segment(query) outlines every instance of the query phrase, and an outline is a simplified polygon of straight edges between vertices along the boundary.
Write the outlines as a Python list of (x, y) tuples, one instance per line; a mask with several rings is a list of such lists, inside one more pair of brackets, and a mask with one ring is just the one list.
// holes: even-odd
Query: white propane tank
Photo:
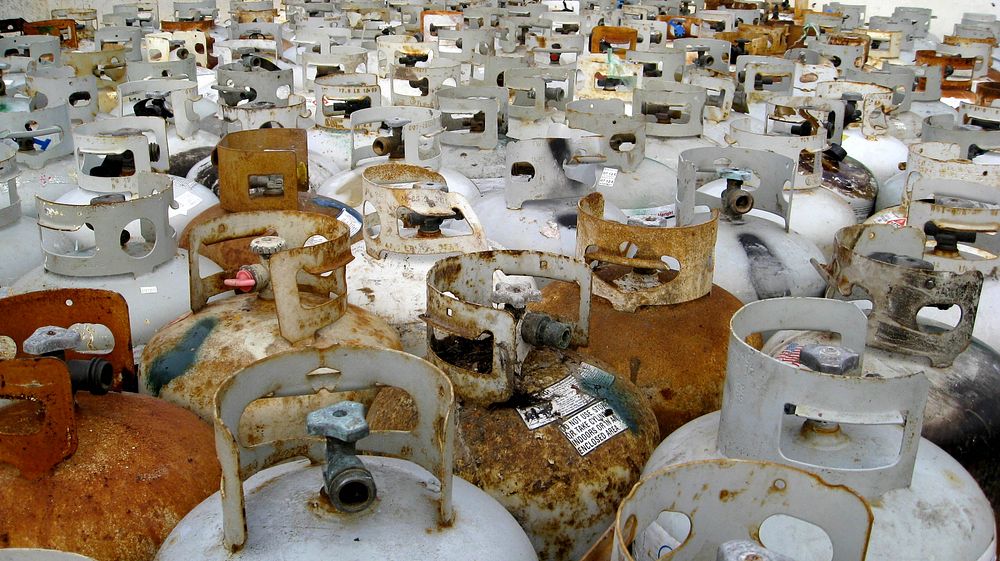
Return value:
[[(996, 227), (993, 217), (1000, 202), (997, 189), (1000, 184), (1000, 165), (973, 162), (962, 158), (963, 147), (959, 144), (930, 142), (911, 145), (905, 191), (907, 195), (901, 207), (891, 207), (873, 216), (868, 223), (902, 226), (911, 225), (936, 239), (928, 246), (923, 257), (937, 268), (955, 272), (979, 270), (985, 279), (978, 307), (977, 320), (973, 335), (994, 350), (1000, 350), (1000, 332), (996, 319), (1000, 310), (1000, 282), (997, 278), (1000, 251), (994, 242)], [(921, 312), (921, 317), (956, 325), (959, 319), (958, 309), (940, 310), (929, 308)]]
[(14, 140), (18, 145), (17, 161), (21, 168), (17, 181), (17, 188), (22, 201), (22, 213), (30, 217), (36, 217), (35, 196), (54, 200), (76, 187), (76, 163), (72, 155), (74, 149), (72, 127), (67, 104), (29, 111), (0, 112), (0, 137)]
[[(208, 498), (179, 522), (162, 547), (155, 561), (196, 560), (273, 560), (277, 558), (314, 559), (332, 554), (345, 559), (390, 559), (405, 550), (407, 558), (430, 561), (466, 560), (533, 561), (537, 558), (528, 539), (509, 513), (488, 495), (452, 473), (456, 433), (454, 396), (449, 380), (436, 366), (399, 351), (334, 346), (327, 349), (290, 351), (257, 361), (226, 380), (216, 394), (215, 417), (218, 455), (223, 468), (222, 491)], [(277, 394), (309, 396), (321, 390), (336, 391), (367, 389), (378, 386), (396, 387), (408, 393), (419, 413), (415, 425), (408, 431), (369, 431), (361, 403), (342, 402), (309, 414), (298, 431), (247, 448), (235, 436), (242, 413), (251, 403)], [(277, 463), (305, 455), (313, 464), (303, 462)]]
[(887, 87), (859, 82), (837, 81), (817, 84), (817, 97), (841, 100), (845, 102), (845, 109), (842, 147), (853, 157), (866, 166), (881, 184), (900, 171), (900, 165), (906, 161), (907, 147), (901, 140), (889, 134), (889, 120), (887, 115), (896, 107), (893, 101), (893, 91)]
[[(169, 153), (166, 124), (163, 118), (131, 116), (103, 119), (77, 126), (74, 132), (77, 186), (55, 200), (55, 202), (72, 205), (88, 205), (97, 200), (111, 196), (135, 197), (138, 192), (128, 190), (137, 184), (129, 178), (138, 172), (166, 172), (169, 167)], [(218, 203), (218, 199), (207, 187), (189, 179), (167, 175), (171, 180), (174, 198), (168, 211), (169, 225), (176, 232), (181, 232), (194, 217)], [(138, 225), (131, 225), (126, 229), (133, 235), (140, 235)], [(80, 242), (84, 243), (84, 237), (79, 235)], [(149, 191), (142, 186), (138, 186), (144, 191)]]
[(42, 252), (37, 236), (37, 226), (33, 220), (21, 214), (21, 200), (15, 183), (19, 170), (16, 162), (17, 144), (11, 140), (3, 139), (0, 143), (0, 213), (0, 290), (1, 297), (12, 283), (42, 262)]
[(408, 164), (386, 163), (366, 167), (362, 175), (364, 183), (364, 217), (363, 240), (353, 244), (350, 249), (355, 259), (347, 264), (348, 302), (380, 316), (400, 331), (404, 351), (422, 357), (426, 355), (426, 325), (421, 318), (426, 309), (426, 276), (435, 262), (445, 256), (486, 250), (490, 248), (485, 232), (470, 204), (460, 195), (451, 193), (443, 176), (429, 169)]
[[(795, 162), (786, 156), (765, 151), (731, 147), (688, 149), (681, 154), (678, 173), (678, 192), (685, 192), (688, 184), (702, 185), (719, 177), (726, 178), (726, 187), (719, 197), (698, 192), (698, 202), (721, 209), (717, 236), (714, 282), (744, 302), (789, 295), (808, 296), (821, 294), (825, 283), (809, 263), (811, 259), (822, 260), (822, 252), (807, 239), (789, 230), (788, 223), (794, 197), (787, 200), (783, 192), (794, 182)], [(771, 217), (753, 216), (752, 210), (767, 212), (777, 217), (777, 222)]]
[[(832, 544), (832, 561), (864, 561), (873, 514), (867, 502), (848, 487), (829, 485), (818, 476), (796, 468), (771, 462), (730, 459), (726, 458), (675, 464), (650, 473), (637, 484), (619, 506), (614, 527), (610, 561), (632, 561), (658, 559), (736, 561), (779, 561), (808, 559), (800, 555), (812, 545), (786, 539), (772, 542), (774, 522), (780, 519), (811, 524)], [(664, 529), (662, 520), (670, 523)], [(717, 551), (718, 557), (709, 557)]]
[[(808, 121), (794, 122), (775, 116), (773, 110), (775, 106), (768, 104), (770, 110), (766, 121), (758, 121), (752, 118), (745, 118), (732, 122), (729, 139), (734, 146), (760, 149), (786, 156), (795, 162), (795, 173), (788, 197), (794, 201), (794, 211), (790, 215), (789, 228), (804, 237), (822, 251), (825, 257), (829, 257), (833, 250), (833, 237), (840, 228), (860, 221), (845, 196), (838, 195), (835, 191), (838, 186), (824, 181), (823, 151), (826, 147), (826, 131), (823, 127), (815, 128)], [(724, 180), (702, 187), (702, 192), (719, 196), (727, 184)]]
[(480, 193), (470, 179), (443, 165), (439, 134), (444, 131), (439, 110), (420, 107), (379, 106), (352, 112), (350, 116), (350, 168), (333, 175), (314, 190), (319, 194), (345, 203), (356, 208), (360, 206), (363, 190), (362, 172), (364, 167), (389, 160), (428, 167), (435, 170), (445, 178), (451, 191), (460, 194), (471, 200)]
[[(75, 205), (39, 199), (41, 240), (44, 262), (16, 281), (9, 290), (11, 294), (58, 288), (101, 288), (121, 293), (129, 304), (129, 314), (136, 351), (160, 328), (188, 310), (187, 252), (177, 249), (175, 234), (168, 222), (168, 208), (173, 199), (172, 179), (160, 174), (140, 172), (125, 178), (126, 189), (139, 195), (129, 200), (112, 200), (93, 205)], [(82, 244), (69, 234), (79, 234), (91, 228), (90, 243)], [(138, 235), (125, 236), (123, 231), (134, 222), (139, 222)], [(219, 271), (213, 264), (204, 263), (211, 272)]]
[[(697, 418), (669, 436), (658, 448), (644, 470), (646, 476), (668, 466), (723, 457), (775, 461), (815, 473), (832, 485), (846, 485), (870, 501), (874, 518), (866, 561), (908, 559), (988, 561), (996, 557), (996, 526), (990, 504), (970, 474), (953, 458), (920, 435), (929, 384), (923, 373), (913, 372), (898, 376), (866, 376), (859, 357), (865, 356), (866, 316), (852, 303), (812, 298), (784, 298), (750, 303), (733, 316), (722, 411)], [(746, 339), (753, 334), (786, 329), (809, 329), (840, 334), (840, 346), (812, 345), (797, 350), (801, 368), (759, 352)], [(801, 543), (799, 560), (830, 559), (829, 542), (824, 542), (815, 530), (793, 520), (776, 521), (764, 542), (784, 552)], [(669, 518), (658, 520), (662, 530), (671, 527)]]
[[(999, 499), (997, 478), (990, 473), (995, 451), (988, 436), (1000, 429), (1000, 419), (994, 406), (1000, 375), (1000, 354), (972, 337), (978, 301), (983, 284), (982, 272), (972, 270), (961, 273), (935, 269), (933, 264), (923, 258), (927, 240), (917, 228), (886, 225), (860, 225), (846, 228), (837, 234), (837, 248), (833, 261), (822, 270), (829, 283), (826, 296), (850, 300), (869, 299), (872, 308), (868, 315), (868, 347), (864, 367), (870, 372), (889, 377), (924, 371), (932, 387), (926, 408), (923, 434), (961, 462), (977, 480), (994, 503)], [(768, 340), (763, 352), (775, 357), (792, 357), (801, 346), (812, 344), (836, 344), (829, 333), (778, 332)], [(954, 327), (920, 318), (918, 314), (925, 307), (946, 308), (957, 305), (961, 317)]]
[[(1000, 131), (996, 130), (1000, 122), (1000, 108), (963, 103), (960, 107), (957, 115), (934, 115), (923, 119), (921, 139), (924, 142), (940, 142), (956, 144), (961, 147), (961, 157), (978, 164), (1000, 164)], [(909, 174), (908, 170), (893, 176), (880, 187), (875, 208), (880, 211), (900, 205), (905, 195), (905, 188)]]

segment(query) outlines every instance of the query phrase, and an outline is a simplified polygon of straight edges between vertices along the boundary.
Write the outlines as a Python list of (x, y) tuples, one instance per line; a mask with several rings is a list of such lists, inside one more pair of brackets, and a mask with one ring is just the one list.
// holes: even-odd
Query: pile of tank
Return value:
[(869, 16), (862, 5), (722, 0), (467, 0), (426, 4), (399, 0), (247, 1), (175, 0), (166, 14), (156, 0), (116, 4), (109, 13), (67, 6), (45, 21), (0, 20), (0, 380), (0, 561), (111, 561), (389, 559), (511, 561), (996, 561), (1000, 492), (1000, 53), (997, 15), (968, 13), (946, 36), (933, 35), (931, 9), (899, 7), (889, 16)]

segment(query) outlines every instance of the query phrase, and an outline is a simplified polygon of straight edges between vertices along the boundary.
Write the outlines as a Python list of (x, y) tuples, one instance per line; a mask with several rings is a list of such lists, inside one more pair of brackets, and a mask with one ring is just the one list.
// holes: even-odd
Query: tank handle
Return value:
[[(72, 154), (74, 147), (72, 126), (67, 104), (24, 112), (0, 113), (0, 138), (8, 138), (31, 145), (31, 149), (17, 152), (17, 161), (31, 169), (40, 169), (50, 161)], [(41, 135), (57, 137), (43, 140), (36, 137)], [(35, 149), (35, 143), (40, 147), (44, 144), (44, 149)]]
[[(151, 186), (149, 195), (130, 199), (121, 194), (108, 195), (106, 200), (85, 205), (49, 201), (36, 196), (39, 229), (76, 232), (89, 226), (93, 228), (97, 251), (89, 254), (75, 253), (63, 253), (64, 248), (47, 242), (43, 233), (42, 242), (45, 269), (58, 274), (74, 277), (94, 277), (129, 274), (135, 276), (146, 274), (175, 257), (177, 245), (175, 233), (169, 223), (168, 208), (174, 202), (172, 180), (167, 175), (144, 172), (123, 178), (126, 183), (139, 189), (139, 185)], [(140, 233), (145, 241), (156, 241), (146, 255), (134, 256), (126, 252), (122, 242), (122, 233), (130, 222), (141, 218)]]
[[(55, 358), (28, 358), (0, 361), (0, 398), (21, 401), (30, 401), (42, 406), (42, 421), (38, 431), (26, 434), (0, 433), (0, 461), (16, 467), (25, 478), (38, 479), (76, 451), (78, 443), (70, 375), (64, 362)], [(17, 407), (12, 403), (7, 407)]]
[[(869, 298), (873, 306), (868, 316), (867, 334), (868, 344), (873, 347), (928, 358), (935, 367), (946, 367), (970, 345), (984, 276), (978, 271), (955, 272), (935, 269), (923, 256), (927, 240), (920, 230), (910, 227), (899, 228), (889, 224), (849, 225), (836, 233), (833, 258), (829, 266), (814, 264), (828, 283), (826, 297), (848, 300)], [(916, 317), (922, 307), (953, 304), (961, 308), (961, 317), (956, 327), (936, 332), (922, 331)]]
[[(707, 174), (713, 178), (720, 177), (728, 170), (746, 171), (753, 173), (749, 180), (759, 179), (759, 185), (752, 192), (752, 208), (762, 210), (776, 215), (782, 219), (787, 231), (794, 190), (789, 190), (787, 200), (785, 196), (785, 187), (794, 185), (796, 170), (795, 161), (785, 156), (760, 150), (732, 147), (707, 147), (686, 150), (681, 153), (678, 162), (678, 193), (690, 189), (699, 187), (705, 182), (699, 180), (699, 175)], [(696, 203), (725, 209), (724, 197), (712, 197), (696, 192)]]
[(442, 163), (440, 135), (444, 130), (441, 124), (441, 116), (439, 110), (419, 107), (380, 106), (352, 111), (350, 118), (350, 129), (352, 142), (351, 169), (356, 168), (363, 161), (377, 156), (372, 143), (366, 143), (369, 133), (376, 131), (384, 124), (391, 122), (398, 124), (399, 140), (402, 144), (403, 161), (433, 169), (439, 169)]
[[(942, 114), (925, 117), (922, 123), (921, 136), (921, 142), (935, 142), (956, 144), (961, 147), (960, 157), (971, 159), (979, 154), (971, 150), (974, 145), (977, 149), (992, 150), (1000, 149), (1000, 130), (992, 130), (968, 128), (963, 125), (964, 115)], [(1000, 114), (1000, 108), (985, 108), (993, 111)], [(965, 109), (967, 104), (963, 104), (961, 109)]]
[[(484, 403), (496, 403), (510, 398), (513, 392), (512, 380), (529, 348), (521, 334), (523, 325), (533, 314), (522, 314), (528, 298), (522, 303), (513, 302), (502, 308), (495, 307), (496, 295), (493, 280), (494, 272), (499, 271), (507, 275), (525, 275), (575, 283), (579, 286), (580, 300), (576, 317), (569, 326), (567, 344), (584, 345), (588, 342), (592, 284), (592, 272), (581, 260), (562, 255), (532, 251), (503, 250), (479, 252), (449, 257), (439, 260), (427, 274), (427, 313), (421, 318), (428, 323), (428, 360), (445, 371), (456, 386), (462, 399)], [(446, 361), (435, 350), (434, 329), (463, 338), (473, 340), (486, 333), (492, 334), (492, 366), (487, 374)], [(515, 295), (506, 293), (508, 301)]]
[(334, 346), (323, 350), (313, 349), (285, 352), (259, 360), (230, 377), (221, 384), (215, 396), (215, 419), (216, 445), (222, 469), (222, 492), (225, 549), (236, 551), (246, 542), (248, 530), (242, 481), (252, 475), (285, 459), (306, 456), (316, 463), (325, 460), (325, 440), (300, 436), (245, 447), (237, 438), (240, 419), (247, 406), (256, 400), (277, 397), (311, 395), (321, 390), (340, 392), (391, 386), (409, 392), (417, 412), (416, 424), (411, 431), (374, 431), (356, 443), (359, 450), (406, 459), (424, 467), (440, 481), (437, 524), (442, 527), (450, 525), (454, 519), (452, 503), (452, 475), (456, 426), (453, 389), (450, 381), (440, 369), (420, 358), (395, 350), (345, 346)]
[[(714, 258), (719, 210), (713, 209), (697, 223), (691, 215), (685, 220), (686, 213), (678, 209), (676, 226), (667, 226), (660, 216), (638, 216), (624, 224), (604, 218), (605, 204), (604, 197), (599, 193), (593, 193), (581, 199), (578, 205), (577, 238), (577, 256), (589, 263), (609, 263), (661, 273), (671, 271), (671, 267), (660, 258), (668, 256), (678, 260), (680, 269), (673, 278), (649, 288), (626, 290), (597, 276), (593, 275), (593, 290), (596, 295), (608, 300), (616, 310), (632, 312), (641, 306), (674, 304), (697, 299), (709, 293), (713, 285)], [(695, 194), (691, 190), (686, 198), (692, 200)], [(679, 191), (678, 199), (686, 197)], [(693, 204), (690, 210), (693, 216)]]
[[(111, 388), (115, 390), (135, 388), (137, 384), (128, 307), (123, 295), (109, 290), (65, 288), (61, 289), (36, 291), (0, 298), (0, 317), (8, 318), (0, 328), (0, 335), (10, 337), (18, 346), (16, 355), (19, 359), (33, 356), (24, 352), (21, 345), (37, 328), (52, 325), (66, 328), (79, 323), (100, 324), (108, 328), (113, 336), (114, 346), (108, 353), (99, 356), (111, 364), (115, 373)], [(65, 360), (89, 359), (95, 356), (72, 350), (65, 350)]]
[[(714, 552), (723, 544), (732, 540), (748, 540), (760, 544), (759, 528), (771, 516), (782, 514), (814, 524), (827, 534), (833, 546), (833, 561), (864, 561), (874, 516), (866, 500), (847, 487), (825, 483), (820, 477), (799, 469), (769, 462), (723, 459), (683, 463), (665, 468), (643, 478), (621, 503), (616, 514), (611, 561), (636, 561), (630, 549), (648, 551), (651, 557), (666, 561), (690, 561), (707, 558), (706, 552)], [(682, 513), (690, 522), (690, 532), (680, 545), (660, 543), (648, 528), (665, 511)], [(668, 549), (665, 555), (660, 555), (660, 549)]]
[[(135, 115), (98, 120), (80, 125), (74, 130), (75, 152), (79, 185), (84, 189), (101, 193), (113, 193), (130, 192), (142, 196), (150, 195), (155, 188), (143, 181), (130, 181), (135, 174), (129, 176), (118, 174), (107, 177), (93, 174), (84, 168), (85, 155), (105, 156), (124, 155), (127, 151), (132, 153), (136, 174), (143, 172), (167, 172), (169, 168), (169, 152), (166, 121), (159, 117), (144, 117)], [(145, 132), (153, 133), (152, 141), (146, 136)]]
[[(227, 134), (220, 141), (212, 153), (212, 162), (218, 166), (220, 207), (229, 212), (280, 210), (299, 210), (298, 192), (309, 190), (307, 135), (305, 129), (271, 128), (240, 131)], [(273, 182), (275, 176), (281, 176), (281, 194), (253, 196), (250, 191), (255, 188), (267, 189), (254, 184), (254, 177), (259, 181)]]
[[(252, 211), (224, 215), (198, 225), (191, 229), (189, 259), (191, 309), (197, 311), (204, 307), (212, 296), (233, 290), (225, 281), (235, 276), (238, 271), (223, 271), (203, 278), (200, 274), (200, 253), (203, 246), (231, 240), (274, 235), (283, 239), (286, 248), (264, 259), (274, 297), (281, 336), (293, 343), (314, 335), (317, 330), (338, 320), (347, 309), (345, 265), (352, 260), (348, 228), (335, 218), (319, 214), (291, 211)], [(300, 295), (304, 291), (327, 297), (328, 301), (316, 306), (304, 306)], [(321, 236), (325, 241), (312, 245), (305, 245), (313, 236)]]
[[(418, 255), (473, 252), (487, 250), (488, 246), (485, 230), (471, 205), (461, 194), (448, 192), (445, 178), (437, 172), (420, 166), (390, 162), (367, 167), (362, 173), (365, 220), (367, 224), (362, 229), (367, 253), (376, 259), (382, 259), (387, 252)], [(420, 234), (403, 237), (398, 217), (404, 209), (410, 217), (424, 218)], [(440, 231), (440, 221), (446, 219), (464, 220), (471, 229), (471, 233), (447, 235)], [(371, 220), (378, 216), (379, 233), (373, 236)], [(369, 204), (375, 211), (368, 213)], [(405, 227), (408, 219), (403, 219)], [(424, 234), (426, 224), (428, 233)]]
[[(831, 483), (848, 485), (867, 498), (875, 498), (892, 489), (907, 487), (910, 483), (916, 459), (929, 383), (923, 372), (897, 377), (864, 376), (860, 362), (843, 361), (839, 373), (826, 373), (800, 368), (796, 356), (775, 358), (754, 348), (747, 340), (750, 335), (780, 330), (811, 330), (835, 332), (841, 335), (841, 346), (863, 358), (867, 331), (865, 314), (854, 304), (837, 300), (787, 297), (754, 302), (743, 307), (731, 319), (727, 368), (718, 438), (718, 450), (727, 457), (772, 461), (815, 472)], [(799, 419), (814, 423), (844, 423), (863, 426), (852, 430), (851, 435), (863, 430), (865, 437), (849, 440), (849, 445), (818, 451), (806, 436), (794, 438), (805, 425)]]

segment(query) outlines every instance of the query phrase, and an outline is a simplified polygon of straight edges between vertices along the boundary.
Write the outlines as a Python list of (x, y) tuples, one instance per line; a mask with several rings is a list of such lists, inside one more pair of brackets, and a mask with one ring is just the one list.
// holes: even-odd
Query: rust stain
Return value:
[[(79, 442), (76, 452), (49, 473), (36, 480), (21, 477), (13, 466), (0, 465), (0, 520), (4, 520), (3, 545), (9, 547), (46, 548), (77, 552), (104, 561), (147, 561), (155, 555), (160, 545), (179, 520), (206, 497), (218, 489), (220, 477), (212, 429), (193, 414), (159, 400), (134, 394), (111, 394), (96, 397), (81, 391), (77, 396), (76, 418)], [(0, 425), (9, 411), (0, 409)]]

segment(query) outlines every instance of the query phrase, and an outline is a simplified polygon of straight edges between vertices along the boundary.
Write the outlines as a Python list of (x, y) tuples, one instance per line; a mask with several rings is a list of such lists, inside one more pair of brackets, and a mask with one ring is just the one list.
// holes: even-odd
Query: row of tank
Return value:
[[(996, 527), (983, 487), (996, 498), (994, 389), (1000, 372), (990, 324), (996, 271), (988, 233), (995, 232), (997, 87), (982, 79), (993, 57), (976, 33), (996, 34), (996, 23), (972, 14), (939, 44), (927, 34), (928, 13), (910, 9), (882, 22), (839, 4), (824, 13), (788, 14), (781, 6), (607, 5), (444, 6), (288, 3), (282, 13), (258, 3), (234, 3), (231, 24), (221, 27), (212, 1), (175, 3), (173, 23), (135, 6), (118, 7), (105, 26), (23, 24), (0, 43), (6, 64), (3, 175), (10, 197), (2, 230), (9, 327), (3, 327), (5, 416), (9, 527), (1, 545), (63, 549), (104, 559), (316, 557), (332, 540), (348, 555), (502, 559), (643, 559), (750, 555), (727, 540), (748, 538), (796, 559), (994, 559)], [(301, 455), (324, 467), (282, 462)]]

